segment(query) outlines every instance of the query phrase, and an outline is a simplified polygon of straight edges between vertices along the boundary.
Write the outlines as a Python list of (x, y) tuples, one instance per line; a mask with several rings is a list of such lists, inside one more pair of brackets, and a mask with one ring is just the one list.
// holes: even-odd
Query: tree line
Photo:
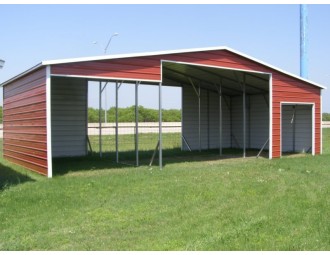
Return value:
[[(159, 122), (159, 110), (146, 108), (142, 106), (138, 106), (138, 118), (139, 122)], [(118, 122), (135, 122), (135, 106), (132, 106), (124, 108), (118, 108)], [(175, 109), (162, 109), (162, 120), (165, 122), (181, 122), (181, 110)], [(88, 122), (91, 123), (99, 122), (99, 110), (94, 108), (88, 108)], [(107, 118), (107, 122), (116, 122), (115, 115), (115, 107), (111, 107), (106, 113)], [(105, 116), (105, 110), (101, 110), (101, 122), (104, 122)]]
[[(158, 110), (154, 109), (145, 108), (142, 106), (138, 107), (139, 118), (139, 122), (158, 122), (159, 118), (159, 114)], [(118, 108), (118, 122), (135, 122), (135, 106), (124, 108)], [(175, 109), (171, 109), (167, 110), (163, 109), (162, 112), (162, 118), (164, 122), (181, 122), (181, 110)], [(91, 124), (99, 121), (99, 110), (94, 108), (88, 108), (88, 120)], [(115, 107), (111, 107), (107, 112), (107, 122), (115, 122)], [(2, 123), (3, 115), (2, 106), (0, 106), (0, 123)], [(104, 122), (105, 117), (104, 110), (101, 110), (101, 121)]]
[(325, 121), (330, 121), (330, 113), (323, 113), (322, 116), (322, 120)]
[[(139, 122), (158, 122), (158, 110), (154, 109), (145, 108), (142, 106), (138, 106), (139, 116)], [(118, 108), (118, 122), (135, 122), (135, 106), (125, 108)], [(175, 109), (164, 110), (166, 109), (162, 110), (163, 122), (181, 122), (181, 110)], [(88, 122), (99, 122), (99, 110), (94, 108), (88, 108)], [(115, 122), (115, 107), (111, 107), (107, 112), (107, 122)], [(330, 113), (322, 113), (322, 121), (330, 121)], [(3, 117), (3, 110), (2, 112), (3, 107), (0, 105), (0, 123), (2, 123)], [(104, 109), (101, 112), (101, 121), (104, 122)]]

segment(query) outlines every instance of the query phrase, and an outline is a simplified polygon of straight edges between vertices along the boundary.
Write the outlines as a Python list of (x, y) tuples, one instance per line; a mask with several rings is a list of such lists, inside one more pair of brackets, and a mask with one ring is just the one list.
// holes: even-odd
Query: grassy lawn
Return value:
[[(158, 133), (151, 133), (147, 134), (143, 133), (144, 134), (139, 134), (139, 152), (145, 153), (146, 151), (152, 154), (157, 144), (159, 138)], [(118, 141), (119, 147), (119, 153), (124, 153), (123, 155), (131, 154), (134, 156), (136, 154), (131, 152), (135, 151), (135, 135), (119, 135)], [(178, 149), (181, 151), (181, 133), (164, 133), (162, 137), (163, 137), (163, 149), (169, 149), (167, 150)], [(104, 135), (102, 138), (102, 152), (107, 152), (105, 153), (111, 152), (115, 152), (115, 135)], [(93, 135), (88, 137), (92, 148), (92, 153), (99, 154), (99, 136)], [(116, 155), (113, 153), (113, 157)]]
[(113, 164), (109, 158), (100, 159), (96, 157), (79, 158), (71, 160), (53, 162), (58, 173), (52, 180), (36, 175), (2, 160), (0, 162), (0, 250), (330, 250), (330, 169), (330, 129), (324, 129), (324, 155), (314, 157), (307, 155), (270, 160), (264, 158), (230, 159), (219, 159), (213, 156), (199, 160), (195, 153), (190, 157), (184, 157), (179, 160), (168, 159), (165, 167), (162, 172), (156, 167), (150, 168), (143, 166), (136, 168)]

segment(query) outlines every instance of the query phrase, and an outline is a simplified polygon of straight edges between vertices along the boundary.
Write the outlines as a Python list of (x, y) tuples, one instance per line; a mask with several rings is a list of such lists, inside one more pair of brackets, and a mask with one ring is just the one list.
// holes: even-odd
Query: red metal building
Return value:
[[(64, 143), (58, 141), (55, 135), (66, 127), (66, 132), (74, 131), (87, 120), (83, 118), (68, 124), (63, 116), (68, 97), (72, 102), (69, 108), (77, 110), (71, 114), (77, 117), (77, 112), (86, 115), (87, 105), (73, 102), (76, 98), (82, 102), (86, 99), (87, 81), (110, 81), (132, 83), (140, 82), (159, 86), (166, 85), (182, 87), (183, 132), (193, 149), (206, 149), (206, 141), (203, 137), (204, 126), (200, 123), (204, 121), (213, 131), (207, 134), (208, 138), (218, 142), (207, 146), (215, 148), (235, 147), (235, 143), (244, 148), (261, 148), (264, 144), (269, 150), (269, 158), (280, 158), (283, 151), (289, 150), (298, 151), (310, 151), (313, 155), (322, 153), (321, 102), (321, 92), (324, 87), (226, 47), (209, 48), (107, 56), (49, 61), (45, 61), (1, 84), (4, 90), (3, 122), (4, 126), (3, 155), (8, 160), (45, 175), (52, 176), (52, 156), (67, 156), (83, 155), (86, 145), (83, 128), (81, 132), (81, 140), (77, 135), (77, 143), (71, 151), (77, 154), (64, 153)], [(204, 120), (203, 106), (207, 104), (210, 117)], [(199, 126), (195, 122), (198, 114)], [(194, 107), (198, 101), (199, 108)]]

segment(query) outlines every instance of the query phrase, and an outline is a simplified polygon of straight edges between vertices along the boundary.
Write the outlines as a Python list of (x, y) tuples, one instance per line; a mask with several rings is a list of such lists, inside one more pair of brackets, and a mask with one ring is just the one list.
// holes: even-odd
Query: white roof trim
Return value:
[(303, 81), (311, 84), (315, 86), (319, 87), (323, 89), (325, 89), (327, 88), (319, 84), (303, 78), (294, 74), (288, 72), (269, 64), (259, 60), (250, 56), (237, 51), (229, 48), (227, 50), (237, 54), (241, 56), (259, 63), (268, 67), (274, 70), (278, 71), (287, 75)]
[(126, 58), (140, 57), (149, 56), (163, 55), (185, 53), (206, 51), (221, 50), (226, 50), (256, 62), (267, 67), (287, 75), (297, 79), (308, 83), (322, 89), (327, 89), (324, 86), (288, 72), (264, 62), (235, 50), (228, 47), (222, 46), (217, 47), (196, 48), (188, 49), (175, 50), (161, 51), (149, 52), (128, 54), (124, 54), (110, 55), (89, 57), (55, 60), (43, 61), (38, 65), (20, 74), (1, 84), (0, 86), (3, 86), (16, 79), (41, 66), (41, 65), (45, 66), (50, 65), (72, 63), (90, 61), (106, 60)]
[(326, 89), (327, 88), (319, 84), (303, 78), (294, 74), (288, 72), (267, 63), (238, 51), (225, 46), (220, 46), (216, 47), (194, 48), (189, 49), (173, 50), (164, 51), (146, 52), (142, 53), (124, 54), (111, 55), (91, 57), (77, 58), (66, 59), (58, 60), (43, 61), (41, 65), (47, 65), (60, 64), (80, 62), (90, 61), (105, 60), (125, 58), (138, 57), (148, 56), (163, 55), (183, 53), (198, 52), (202, 51), (225, 50), (232, 52), (243, 57), (259, 63), (272, 69), (280, 72), (313, 85), (321, 88)]
[(183, 53), (196, 52), (202, 51), (223, 50), (230, 50), (229, 48), (221, 46), (222, 47), (215, 47), (197, 48), (187, 49), (175, 50), (161, 51), (136, 53), (126, 54), (106, 55), (90, 57), (63, 59), (57, 60), (43, 61), (42, 64), (45, 65), (61, 64), (79, 62), (91, 61), (104, 60), (116, 59), (125, 58), (139, 57), (148, 56), (164, 55), (173, 54)]
[(42, 66), (42, 63), (40, 63), (27, 70), (15, 76), (4, 82), (0, 84), (0, 87), (2, 87), (11, 82), (35, 70)]

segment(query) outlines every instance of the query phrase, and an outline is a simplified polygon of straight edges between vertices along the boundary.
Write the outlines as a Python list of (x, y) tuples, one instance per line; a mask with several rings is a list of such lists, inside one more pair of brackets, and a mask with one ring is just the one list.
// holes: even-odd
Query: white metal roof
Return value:
[(74, 58), (55, 60), (51, 60), (43, 61), (39, 64), (28, 70), (2, 83), (1, 86), (3, 86), (20, 77), (42, 66), (61, 64), (81, 62), (91, 61), (106, 60), (137, 57), (150, 56), (163, 55), (196, 52), (208, 51), (221, 50), (226, 50), (241, 56), (245, 58), (256, 62), (272, 69), (280, 72), (287, 75), (303, 81), (322, 89), (326, 89), (327, 88), (319, 84), (303, 78), (294, 74), (288, 72), (269, 64), (245, 54), (225, 46), (219, 46), (215, 47), (196, 48), (176, 50), (161, 51), (149, 52), (126, 54), (106, 55), (100, 56), (86, 57), (78, 58)]

